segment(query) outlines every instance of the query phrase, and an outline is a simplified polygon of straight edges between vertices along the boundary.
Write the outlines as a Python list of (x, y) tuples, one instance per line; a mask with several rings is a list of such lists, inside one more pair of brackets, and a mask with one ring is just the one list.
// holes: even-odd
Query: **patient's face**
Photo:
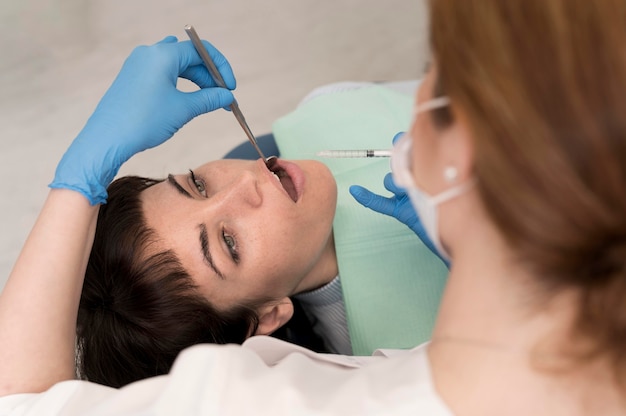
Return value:
[(279, 181), (260, 159), (256, 161), (238, 160), (220, 160), (208, 163), (193, 170), (193, 174), (170, 175), (168, 179), (143, 191), (141, 197), (147, 225), (156, 231), (158, 238), (155, 250), (173, 250), (205, 296), (218, 308), (227, 308), (243, 301), (263, 297), (280, 298), (308, 288), (302, 287), (305, 278), (319, 269), (321, 263), (335, 260), (332, 242), (332, 225), (336, 204), (336, 184), (329, 170), (317, 161), (278, 162), (282, 174), (288, 173)]

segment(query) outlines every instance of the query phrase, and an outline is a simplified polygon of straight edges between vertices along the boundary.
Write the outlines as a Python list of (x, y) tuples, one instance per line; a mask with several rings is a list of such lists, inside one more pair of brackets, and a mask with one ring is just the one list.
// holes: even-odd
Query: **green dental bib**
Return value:
[(410, 229), (393, 218), (376, 213), (358, 204), (347, 191), (350, 185), (359, 184), (381, 195), (391, 195), (383, 186), (383, 178), (390, 171), (389, 158), (351, 159), (321, 159), (315, 155), (321, 150), (344, 149), (388, 149), (395, 134), (409, 128), (413, 98), (384, 87), (372, 85), (367, 87), (317, 96), (275, 122), (273, 132), (282, 157), (288, 159), (313, 159), (322, 161), (330, 168), (337, 182), (338, 196), (336, 215), (333, 223), (335, 244), (353, 353), (357, 355), (369, 355), (377, 348), (411, 348), (429, 339), (447, 276), (447, 269), (439, 259), (431, 253)]

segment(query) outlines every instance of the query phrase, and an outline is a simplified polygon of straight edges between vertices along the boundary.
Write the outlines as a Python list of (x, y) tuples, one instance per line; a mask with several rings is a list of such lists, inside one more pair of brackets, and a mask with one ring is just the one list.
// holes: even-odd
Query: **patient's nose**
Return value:
[(253, 207), (258, 207), (262, 204), (263, 200), (258, 180), (255, 174), (250, 171), (244, 171), (233, 181), (224, 187), (220, 192), (220, 197), (230, 204), (244, 204)]

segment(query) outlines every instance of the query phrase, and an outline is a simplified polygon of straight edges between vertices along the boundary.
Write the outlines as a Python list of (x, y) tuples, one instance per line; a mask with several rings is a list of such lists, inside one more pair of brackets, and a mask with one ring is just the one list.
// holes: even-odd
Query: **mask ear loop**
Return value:
[[(403, 187), (415, 186), (410, 172), (408, 158), (410, 157), (408, 154), (412, 144), (411, 141), (412, 139), (408, 133), (403, 133), (403, 136), (398, 139), (393, 146), (392, 155), (390, 162), (392, 172), (394, 175), (396, 183)], [(420, 104), (415, 104), (413, 111), (413, 117), (417, 117), (418, 114), (424, 112), (444, 107), (450, 105), (450, 99), (445, 96), (440, 96), (424, 102)]]
[(430, 198), (430, 202), (435, 205), (438, 205), (464, 193), (468, 190), (472, 188), (476, 183), (476, 179), (472, 178), (461, 184), (455, 186), (447, 190), (435, 195), (426, 195)]
[(429, 100), (420, 104), (415, 104), (413, 111), (414, 118), (419, 113), (440, 108), (450, 105), (450, 99), (445, 96), (440, 96), (442, 97), (437, 97)]

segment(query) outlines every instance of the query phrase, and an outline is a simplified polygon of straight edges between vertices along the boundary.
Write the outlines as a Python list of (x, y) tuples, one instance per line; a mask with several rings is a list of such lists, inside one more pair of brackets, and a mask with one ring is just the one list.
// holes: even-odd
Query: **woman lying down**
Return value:
[[(39, 387), (67, 378), (75, 340), (78, 377), (117, 388), (139, 379), (167, 373), (180, 350), (199, 343), (241, 343), (253, 335), (272, 334), (291, 319), (295, 308), (292, 297), (299, 301), (324, 344), (319, 348), (333, 353), (369, 355), (373, 348), (414, 347), (429, 335), (440, 294), (441, 280), (433, 279), (435, 288), (406, 290), (393, 285), (393, 276), (409, 276), (415, 282), (414, 273), (390, 271), (396, 262), (382, 251), (406, 249), (415, 257), (415, 234), (398, 222), (404, 240), (393, 247), (388, 230), (381, 234), (385, 243), (379, 243), (373, 226), (373, 236), (355, 238), (344, 226), (347, 219), (337, 222), (338, 204), (337, 180), (348, 172), (359, 171), (352, 166), (340, 176), (318, 161), (279, 161), (270, 172), (262, 161), (220, 160), (159, 180), (127, 176), (110, 183), (121, 165), (138, 152), (162, 144), (195, 115), (230, 105), (232, 93), (215, 87), (191, 44), (169, 37), (155, 45), (136, 49), (58, 166), (49, 201), (27, 243), (1, 297), (0, 327), (12, 342), (3, 349), (3, 355), (24, 358), (5, 361), (4, 374), (27, 373), (35, 365)], [(234, 78), (226, 61), (209, 43), (204, 44), (220, 63), (229, 87), (234, 88)], [(24, 345), (37, 349), (45, 343), (49, 359), (40, 359), (50, 370), (44, 372)], [(194, 93), (182, 93), (175, 88), (178, 76), (193, 80), (201, 89)], [(384, 306), (418, 305), (419, 313), (405, 311), (387, 316)], [(17, 328), (12, 323), (28, 302), (29, 325)], [(91, 203), (87, 208), (77, 199), (65, 190), (77, 191)], [(417, 319), (407, 331), (402, 319), (408, 316)], [(429, 262), (442, 263), (422, 245)], [(394, 133), (408, 122), (408, 116), (394, 127)], [(51, 238), (60, 243), (56, 250), (46, 242)], [(375, 135), (388, 142), (390, 131)], [(45, 252), (37, 249), (39, 240), (46, 246)], [(350, 269), (356, 262), (366, 270)], [(42, 281), (54, 282), (43, 290)], [(372, 102), (391, 102), (373, 97)], [(395, 258), (408, 258), (405, 252)], [(393, 295), (385, 289), (394, 286)], [(362, 259), (353, 261), (356, 252)]]
[[(89, 260), (78, 315), (79, 373), (90, 380), (116, 386), (138, 379), (167, 372), (178, 353), (185, 347), (199, 343), (241, 343), (251, 335), (272, 333), (291, 319), (294, 309), (290, 296), (327, 286), (337, 278), (338, 270), (333, 243), (332, 224), (336, 201), (336, 184), (330, 172), (323, 164), (313, 161), (288, 162), (280, 159), (273, 175), (261, 160), (225, 160), (207, 163), (185, 174), (171, 175), (160, 181), (137, 177), (122, 177), (109, 186), (108, 203), (100, 208), (94, 243)], [(339, 304), (339, 327), (343, 326), (343, 336), (329, 346), (335, 352), (351, 352), (343, 309)]]
[[(210, 162), (182, 174), (171, 174), (161, 180), (130, 176), (118, 179), (110, 185), (108, 202), (100, 208), (94, 244), (89, 260), (78, 313), (78, 370), (81, 377), (110, 386), (121, 386), (135, 380), (167, 373), (180, 350), (197, 343), (241, 343), (251, 336), (272, 334), (288, 322), (282, 337), (320, 351), (351, 355), (358, 345), (358, 332), (381, 332), (368, 319), (353, 326), (349, 333), (344, 301), (359, 302), (342, 288), (340, 276), (365, 283), (366, 275), (355, 273), (347, 267), (354, 260), (347, 254), (343, 255), (346, 268), (340, 269), (341, 257), (335, 247), (333, 227), (337, 206), (337, 183), (328, 167), (315, 160), (278, 160), (271, 173), (262, 161), (224, 159)], [(387, 335), (381, 336), (383, 342), (371, 341), (372, 348), (409, 347), (420, 342), (397, 315)], [(379, 306), (394, 301), (381, 286), (363, 283), (369, 307), (384, 315)], [(431, 309), (433, 314), (414, 314), (427, 330), (436, 309), (421, 301), (421, 309)], [(438, 300), (437, 291), (432, 289), (437, 276), (433, 273), (432, 280), (422, 285), (435, 306)], [(309, 336), (289, 337), (290, 333), (305, 333), (310, 321), (321, 343)], [(349, 231), (342, 230), (338, 236), (347, 241), (348, 250), (358, 250)], [(289, 322), (300, 305), (308, 319)], [(417, 240), (409, 229), (400, 224), (402, 237)], [(376, 237), (374, 229), (369, 239), (374, 250), (378, 251)], [(431, 262), (442, 263), (428, 252)], [(394, 282), (393, 276), (387, 275), (384, 282)], [(386, 270), (385, 259), (378, 260)]]

